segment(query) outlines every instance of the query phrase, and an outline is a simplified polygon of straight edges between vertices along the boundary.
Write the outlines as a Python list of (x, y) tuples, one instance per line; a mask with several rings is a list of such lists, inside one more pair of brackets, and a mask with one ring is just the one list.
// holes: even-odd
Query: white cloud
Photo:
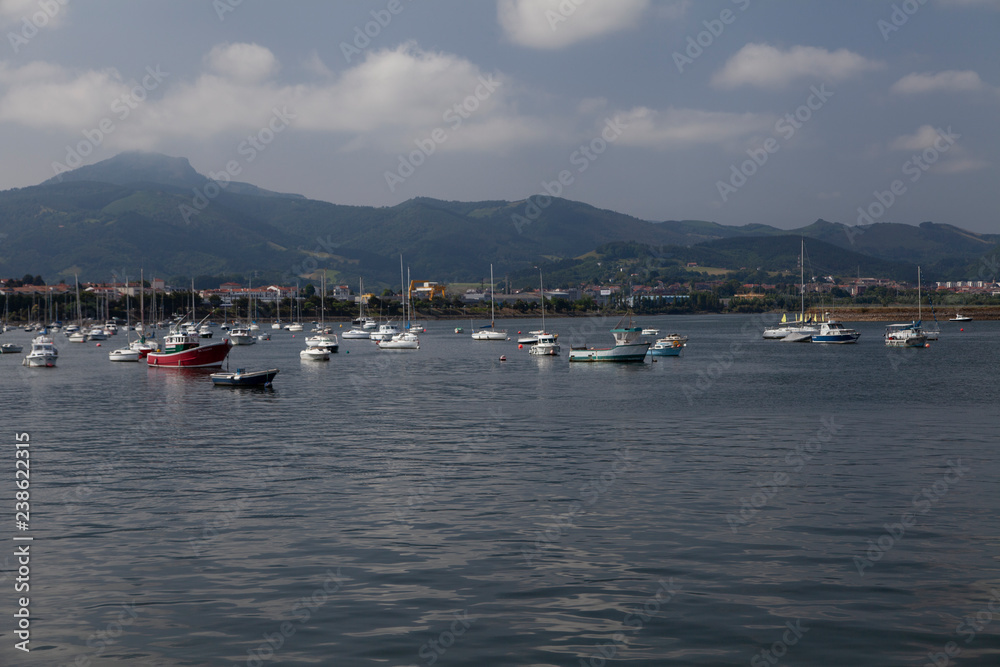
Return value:
[(698, 144), (726, 144), (734, 140), (767, 130), (773, 126), (774, 116), (751, 113), (737, 113), (671, 108), (662, 111), (638, 107), (617, 115), (626, 127), (617, 142), (628, 145), (658, 148), (668, 148)]
[(253, 83), (270, 77), (278, 70), (278, 63), (273, 53), (268, 49), (253, 43), (218, 44), (206, 57), (206, 63), (209, 68), (221, 76), (241, 82)]
[(967, 71), (947, 70), (935, 74), (929, 73), (912, 73), (905, 76), (893, 84), (890, 88), (890, 92), (897, 94), (913, 94), (943, 92), (971, 92), (984, 90), (986, 86), (975, 71)]
[(714, 74), (711, 81), (713, 85), (725, 88), (733, 88), (746, 85), (769, 89), (780, 89), (798, 79), (809, 77), (836, 81), (850, 78), (870, 70), (881, 68), (882, 64), (845, 49), (833, 51), (815, 47), (795, 46), (784, 52), (765, 43), (749, 43), (727, 61), (723, 68)]
[(938, 4), (945, 6), (968, 7), (980, 7), (994, 9), (1000, 9), (1000, 0), (938, 0)]
[[(538, 49), (560, 49), (585, 40), (637, 26), (650, 7), (650, 0), (498, 0), (497, 9), (498, 20), (507, 37), (515, 44)], [(685, 3), (670, 3), (679, 6), (682, 13)]]
[(43, 4), (38, 0), (0, 0), (0, 27), (6, 28), (11, 27), (24, 26), (26, 20), (37, 29), (53, 26), (59, 24), (66, 12), (66, 1), (52, 0)]
[(889, 144), (889, 148), (893, 150), (908, 151), (919, 151), (931, 147), (940, 136), (938, 131), (933, 127), (929, 125), (922, 125), (913, 135), (903, 135), (895, 139)]
[(115, 69), (77, 72), (43, 62), (34, 62), (19, 68), (13, 68), (5, 62), (0, 64), (0, 122), (9, 122), (35, 128), (55, 128), (79, 130), (107, 115), (112, 101), (128, 92), (128, 87)]
[(970, 157), (956, 157), (958, 158), (943, 161), (938, 168), (941, 173), (962, 173), (981, 169), (991, 166), (988, 161)]

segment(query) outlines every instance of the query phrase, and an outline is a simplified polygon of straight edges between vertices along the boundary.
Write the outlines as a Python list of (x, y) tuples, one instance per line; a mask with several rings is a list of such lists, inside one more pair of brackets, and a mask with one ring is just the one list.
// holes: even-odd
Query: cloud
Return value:
[(769, 89), (780, 89), (800, 78), (818, 78), (837, 81), (854, 77), (866, 71), (878, 69), (884, 66), (880, 62), (868, 59), (856, 53), (843, 49), (831, 52), (825, 49), (805, 46), (795, 46), (784, 52), (765, 43), (751, 43), (746, 45), (726, 62), (722, 69), (714, 74), (711, 81), (713, 85), (723, 88), (733, 88), (746, 85)]
[(930, 73), (912, 73), (905, 76), (893, 84), (890, 88), (890, 92), (896, 94), (916, 94), (940, 92), (972, 92), (984, 90), (987, 88), (976, 72), (968, 70), (964, 71), (950, 70), (934, 74)]
[(1000, 9), (1000, 0), (938, 0), (938, 4), (945, 6), (960, 7), (980, 7), (992, 9)]
[(671, 107), (663, 111), (655, 110), (644, 107), (637, 107), (629, 111), (618, 114), (625, 128), (617, 142), (628, 145), (658, 148), (669, 148), (699, 144), (726, 144), (734, 140), (767, 130), (773, 126), (774, 117), (765, 114), (720, 112), (691, 109), (678, 109)]
[(127, 94), (129, 89), (115, 69), (91, 70), (78, 72), (43, 62), (34, 62), (21, 67), (12, 67), (6, 63), (0, 63), (0, 86), (3, 90), (0, 100), (0, 122), (9, 122), (35, 128), (50, 128), (80, 130), (108, 114), (110, 105), (115, 99)]
[(270, 77), (277, 72), (278, 66), (277, 60), (271, 51), (254, 43), (235, 43), (215, 46), (206, 57), (206, 65), (218, 75), (238, 81), (250, 83), (256, 82)]
[(903, 135), (890, 142), (889, 147), (892, 150), (909, 151), (919, 151), (931, 147), (940, 135), (938, 131), (930, 125), (922, 125), (913, 135)]
[[(518, 45), (538, 49), (561, 49), (576, 43), (637, 26), (650, 7), (650, 0), (618, 0), (610, 1), (588, 0), (498, 0), (497, 9), (498, 21), (509, 40)], [(685, 2), (673, 2), (670, 7), (678, 7), (682, 13)]]
[(26, 20), (37, 28), (42, 28), (57, 25), (61, 20), (66, 11), (66, 3), (55, 0), (42, 4), (37, 0), (0, 0), (0, 27), (6, 28), (10, 26), (23, 25)]

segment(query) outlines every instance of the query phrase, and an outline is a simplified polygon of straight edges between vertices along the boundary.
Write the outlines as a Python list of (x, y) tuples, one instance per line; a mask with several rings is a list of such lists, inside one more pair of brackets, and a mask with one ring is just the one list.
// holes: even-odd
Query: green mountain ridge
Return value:
[[(319, 269), (327, 269), (328, 280), (355, 285), (362, 275), (370, 288), (395, 287), (399, 282), (399, 254), (410, 268), (413, 279), (476, 283), (487, 275), (492, 262), (497, 277), (585, 264), (583, 257), (608, 244), (631, 243), (650, 248), (648, 255), (667, 251), (677, 263), (693, 262), (724, 268), (752, 265), (789, 269), (788, 247), (777, 238), (801, 236), (826, 244), (852, 254), (839, 257), (822, 245), (831, 265), (854, 275), (859, 265), (894, 274), (920, 263), (928, 280), (982, 278), (983, 267), (995, 267), (1000, 235), (978, 234), (947, 224), (925, 222), (918, 226), (884, 223), (855, 228), (821, 220), (797, 230), (784, 230), (764, 224), (729, 226), (709, 221), (687, 220), (648, 221), (575, 201), (553, 198), (543, 208), (535, 198), (514, 202), (499, 200), (464, 202), (418, 197), (390, 207), (346, 206), (265, 190), (249, 184), (231, 183), (199, 210), (193, 204), (194, 193), (209, 182), (183, 158), (132, 152), (61, 174), (39, 185), (0, 192), (0, 275), (42, 274), (49, 281), (79, 274), (82, 280), (107, 280), (113, 271), (172, 277), (199, 275), (252, 275), (259, 281), (291, 282), (315, 279)], [(534, 220), (525, 214), (531, 203), (538, 207)], [(181, 206), (198, 211), (185, 219)]]

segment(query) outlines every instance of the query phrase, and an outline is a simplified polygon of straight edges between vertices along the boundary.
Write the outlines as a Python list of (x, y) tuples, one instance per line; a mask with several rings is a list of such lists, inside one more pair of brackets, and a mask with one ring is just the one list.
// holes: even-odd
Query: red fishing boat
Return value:
[(204, 368), (221, 367), (232, 346), (231, 342), (227, 339), (203, 346), (195, 326), (187, 331), (173, 330), (165, 337), (162, 352), (149, 352), (146, 357), (147, 363), (151, 367), (186, 368)]

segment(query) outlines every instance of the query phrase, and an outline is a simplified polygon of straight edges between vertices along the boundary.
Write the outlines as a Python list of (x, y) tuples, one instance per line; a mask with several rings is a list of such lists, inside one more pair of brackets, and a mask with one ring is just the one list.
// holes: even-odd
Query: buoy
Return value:
[(520, 344), (518, 344), (518, 349), (523, 349), (523, 344), (518, 343)]
[(504, 362), (507, 360), (505, 355), (501, 355), (500, 359), (498, 359), (502, 362)]
[(519, 330), (517, 333), (520, 335), (522, 332)]
[(963, 332), (964, 332), (964, 328), (961, 328), (960, 331)]
[(930, 346), (930, 344), (929, 343), (925, 343), (925, 348), (929, 348)]
[(346, 352), (344, 353), (349, 354), (350, 352), (350, 350), (346, 350)]
[(101, 343), (97, 343), (96, 346), (97, 347), (101, 347)]

